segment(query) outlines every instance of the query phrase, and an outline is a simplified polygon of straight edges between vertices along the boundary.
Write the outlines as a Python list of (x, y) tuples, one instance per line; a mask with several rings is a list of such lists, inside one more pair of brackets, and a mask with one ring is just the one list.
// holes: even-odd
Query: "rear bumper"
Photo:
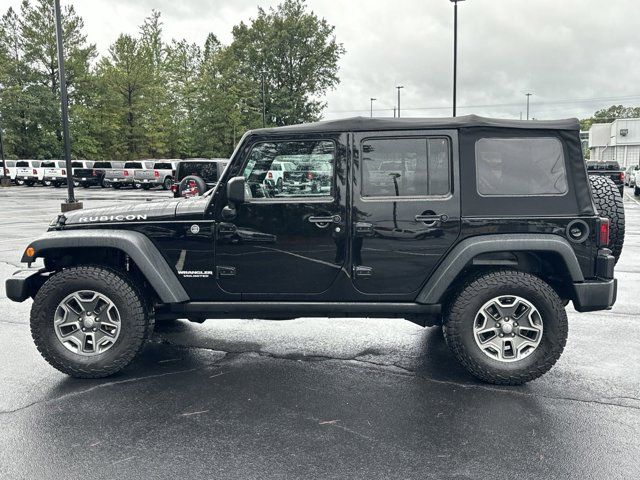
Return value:
[(46, 278), (42, 269), (25, 269), (15, 272), (12, 277), (11, 277), (6, 280), (5, 286), (7, 298), (15, 302), (22, 302), (29, 298), (32, 292), (36, 291), (39, 283), (41, 284)]
[(43, 177), (43, 181), (57, 181), (62, 183), (66, 183), (67, 181), (67, 177), (65, 176), (54, 176), (48, 175)]
[(617, 293), (617, 279), (607, 279), (603, 280), (587, 281), (578, 283), (574, 283), (574, 290), (575, 296), (573, 301), (575, 309), (580, 312), (584, 312), (610, 309), (615, 304)]
[(159, 186), (163, 184), (163, 181), (159, 179), (134, 179), (134, 183), (137, 185), (142, 185)]
[(74, 182), (78, 182), (82, 184), (95, 185), (100, 185), (101, 183), (101, 178), (97, 177), (98, 176), (80, 177), (74, 176), (73, 178)]

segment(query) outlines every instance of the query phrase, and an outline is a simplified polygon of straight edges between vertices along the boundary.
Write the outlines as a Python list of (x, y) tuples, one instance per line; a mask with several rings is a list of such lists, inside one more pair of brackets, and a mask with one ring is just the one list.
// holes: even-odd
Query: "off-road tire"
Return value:
[(611, 179), (602, 176), (590, 175), (589, 177), (593, 198), (599, 214), (610, 219), (610, 237), (609, 246), (617, 263), (623, 248), (625, 232), (625, 216), (623, 200), (617, 187)]
[[(443, 327), (444, 336), (447, 344), (460, 363), (474, 376), (485, 382), (503, 385), (519, 385), (538, 378), (551, 369), (560, 356), (566, 343), (568, 332), (567, 316), (561, 300), (556, 293), (546, 282), (531, 274), (509, 270), (499, 270), (476, 275), (463, 284), (451, 298), (447, 304)], [(503, 295), (518, 295), (537, 307), (543, 322), (543, 331), (540, 343), (534, 351), (523, 359), (512, 362), (502, 362), (485, 354), (475, 342), (473, 328), (476, 314), (488, 300)]]
[[(99, 378), (113, 375), (129, 364), (139, 352), (153, 330), (154, 322), (153, 311), (145, 301), (140, 289), (121, 272), (104, 266), (82, 266), (65, 269), (54, 275), (46, 281), (36, 295), (31, 310), (31, 333), (37, 348), (47, 362), (60, 371), (71, 376), (81, 378)], [(70, 351), (58, 340), (53, 326), (55, 310), (61, 301), (68, 295), (79, 290), (93, 290), (108, 296), (115, 304), (121, 315), (121, 329), (118, 338), (111, 348), (102, 353), (92, 356), (83, 356)]]

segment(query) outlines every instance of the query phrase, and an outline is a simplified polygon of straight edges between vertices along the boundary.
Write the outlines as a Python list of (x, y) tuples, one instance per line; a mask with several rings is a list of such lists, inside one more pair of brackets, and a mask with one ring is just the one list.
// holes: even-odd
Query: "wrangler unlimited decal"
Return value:
[(79, 223), (98, 222), (119, 221), (123, 221), (146, 220), (148, 215), (140, 214), (134, 215), (133, 213), (128, 215), (117, 215), (103, 216), (99, 216), (79, 217)]

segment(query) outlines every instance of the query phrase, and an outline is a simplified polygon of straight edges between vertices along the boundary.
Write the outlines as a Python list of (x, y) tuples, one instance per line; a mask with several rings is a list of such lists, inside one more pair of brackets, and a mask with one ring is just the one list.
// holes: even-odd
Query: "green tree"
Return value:
[(101, 118), (104, 123), (104, 134), (102, 140), (102, 148), (115, 158), (136, 159), (146, 152), (146, 132), (144, 120), (147, 108), (145, 95), (150, 88), (150, 80), (153, 74), (153, 68), (149, 61), (149, 56), (139, 40), (129, 35), (121, 34), (116, 41), (109, 49), (109, 56), (102, 59), (98, 66), (98, 71), (101, 94), (100, 107), (102, 111)]
[[(42, 141), (44, 150), (41, 154), (46, 157), (60, 157), (62, 153), (62, 137), (60, 115), (60, 94), (53, 0), (37, 0), (33, 3), (24, 0), (21, 6), (21, 17), (20, 21), (21, 33), (24, 49), (24, 60), (31, 72), (31, 86), (39, 104), (38, 122), (41, 126)], [(90, 86), (90, 63), (96, 56), (95, 45), (87, 43), (86, 36), (83, 32), (84, 22), (76, 13), (72, 5), (65, 7), (62, 13), (62, 25), (70, 119), (70, 124), (74, 126), (79, 123), (73, 121), (76, 114), (86, 110), (82, 108), (75, 109), (75, 105), (86, 99), (85, 93)], [(72, 138), (76, 137), (76, 133), (72, 127)]]
[(245, 77), (251, 80), (254, 86), (252, 105), (261, 105), (261, 83), (264, 75), (267, 119), (270, 125), (284, 125), (317, 120), (327, 104), (319, 99), (338, 84), (338, 62), (345, 49), (335, 39), (334, 28), (325, 20), (308, 11), (304, 0), (285, 0), (281, 5), (268, 11), (259, 8), (257, 17), (248, 25), (243, 22), (233, 28), (233, 41), (230, 47), (231, 54), (238, 64), (237, 70)]
[(620, 118), (636, 118), (640, 117), (640, 107), (628, 107), (621, 105), (611, 105), (613, 106), (596, 111), (592, 117), (580, 120), (581, 130), (589, 130), (589, 129), (593, 123), (608, 123)]
[(24, 60), (24, 41), (21, 33), (19, 16), (10, 7), (0, 20), (0, 119), (4, 133), (5, 154), (10, 158), (38, 158), (41, 153), (41, 134), (38, 119), (39, 109), (36, 96), (31, 82), (32, 78), (30, 70)]

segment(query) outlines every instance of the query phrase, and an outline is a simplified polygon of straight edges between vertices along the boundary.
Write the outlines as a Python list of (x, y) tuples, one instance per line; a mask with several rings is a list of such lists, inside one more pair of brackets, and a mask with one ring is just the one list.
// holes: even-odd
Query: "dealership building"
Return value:
[(588, 143), (591, 160), (606, 161), (617, 161), (621, 166), (640, 165), (640, 118), (631, 118), (629, 119), (618, 119), (610, 123), (593, 124), (589, 130), (588, 135)]

